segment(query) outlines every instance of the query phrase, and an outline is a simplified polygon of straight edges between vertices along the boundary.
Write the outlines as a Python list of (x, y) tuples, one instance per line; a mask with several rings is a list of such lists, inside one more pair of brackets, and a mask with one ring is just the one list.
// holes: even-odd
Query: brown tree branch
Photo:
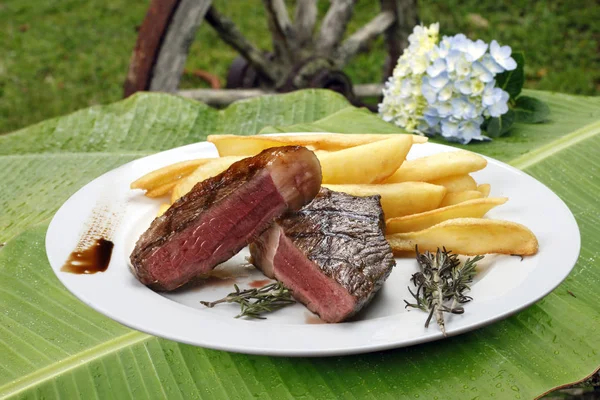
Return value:
[(213, 27), (223, 41), (224, 41), (240, 53), (256, 70), (261, 75), (274, 83), (279, 79), (279, 70), (277, 66), (271, 63), (263, 56), (262, 52), (246, 39), (232, 21), (218, 13), (214, 6), (210, 6), (205, 18), (208, 23)]
[(320, 54), (328, 56), (341, 40), (345, 31), (348, 22), (352, 15), (354, 4), (357, 0), (332, 0), (331, 5), (323, 20), (317, 42), (317, 49)]
[(336, 66), (341, 69), (344, 66), (360, 51), (365, 49), (367, 45), (390, 26), (394, 23), (395, 19), (394, 13), (390, 11), (386, 11), (379, 14), (375, 17), (372, 20), (349, 37), (341, 44), (337, 51), (337, 55), (335, 58)]

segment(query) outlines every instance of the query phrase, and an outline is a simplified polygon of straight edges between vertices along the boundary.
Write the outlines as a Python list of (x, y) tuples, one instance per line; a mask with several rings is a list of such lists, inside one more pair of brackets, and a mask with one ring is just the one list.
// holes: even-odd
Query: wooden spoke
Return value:
[(268, 25), (272, 35), (273, 47), (276, 59), (287, 65), (293, 63), (296, 51), (295, 34), (283, 0), (263, 0), (267, 15)]
[(177, 90), (183, 72), (189, 49), (198, 27), (203, 20), (206, 13), (211, 4), (211, 0), (182, 0), (172, 18), (168, 29), (163, 39), (162, 50), (159, 54), (156, 60), (153, 71), (153, 77), (149, 89), (153, 91), (173, 92)]
[(297, 45), (301, 48), (312, 47), (312, 40), (313, 32), (317, 17), (317, 0), (299, 0), (297, 2), (294, 20), (294, 31), (296, 34)]
[(350, 59), (363, 49), (373, 40), (395, 22), (395, 15), (390, 11), (386, 11), (379, 14), (368, 23), (349, 37), (342, 43), (337, 51), (338, 57), (336, 57), (336, 66), (340, 69), (349, 62)]
[(317, 43), (317, 49), (319, 53), (326, 56), (340, 43), (346, 28), (346, 26), (352, 15), (354, 4), (356, 0), (332, 0), (331, 6), (326, 14), (322, 23)]
[(211, 6), (206, 14), (206, 20), (215, 30), (219, 35), (221, 39), (238, 51), (263, 77), (274, 82), (278, 81), (279, 75), (277, 66), (271, 63), (263, 56), (262, 52), (246, 39), (232, 21), (218, 13), (214, 6)]
[(143, 91), (148, 89), (152, 75), (152, 68), (159, 53), (161, 48), (160, 46), (162, 38), (169, 27), (171, 13), (176, 8), (178, 4), (177, 0), (152, 0), (143, 23), (140, 27), (137, 40), (131, 59), (128, 72), (124, 86), (124, 96), (127, 97), (138, 91)]

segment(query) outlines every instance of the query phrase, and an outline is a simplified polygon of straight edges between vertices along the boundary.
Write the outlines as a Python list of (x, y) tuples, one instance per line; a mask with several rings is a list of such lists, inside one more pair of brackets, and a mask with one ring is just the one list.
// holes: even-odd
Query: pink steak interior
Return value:
[(195, 276), (210, 272), (215, 265), (228, 259), (237, 253), (254, 237), (262, 232), (274, 218), (286, 209), (286, 204), (267, 171), (263, 171), (219, 203), (212, 207), (194, 223), (177, 233), (164, 245), (157, 248), (148, 258), (148, 272), (153, 279), (162, 282), (170, 282), (167, 290), (177, 287)]
[(349, 292), (324, 274), (317, 265), (308, 259), (302, 252), (297, 249), (281, 230), (277, 250), (273, 258), (274, 276), (294, 292), (294, 297), (306, 305), (308, 309), (316, 313), (326, 322), (339, 322), (355, 310), (356, 300)]

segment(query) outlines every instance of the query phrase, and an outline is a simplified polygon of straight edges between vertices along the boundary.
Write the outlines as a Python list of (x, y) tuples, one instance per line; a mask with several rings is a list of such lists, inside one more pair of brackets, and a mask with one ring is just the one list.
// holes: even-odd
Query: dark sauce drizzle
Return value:
[(73, 251), (61, 269), (61, 271), (77, 274), (93, 274), (106, 271), (109, 265), (114, 245), (112, 241), (107, 240), (103, 238), (99, 238), (94, 241), (92, 245), (82, 250)]

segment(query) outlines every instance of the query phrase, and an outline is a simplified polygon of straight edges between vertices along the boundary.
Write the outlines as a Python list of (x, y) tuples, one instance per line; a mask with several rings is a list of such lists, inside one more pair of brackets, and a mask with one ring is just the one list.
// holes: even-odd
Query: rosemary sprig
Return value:
[(418, 308), (429, 313), (425, 325), (426, 329), (434, 316), (444, 336), (446, 336), (444, 317), (443, 313), (447, 312), (455, 314), (464, 314), (464, 308), (460, 305), (468, 302), (473, 299), (465, 294), (470, 289), (470, 285), (476, 272), (476, 263), (485, 257), (480, 255), (466, 261), (461, 268), (457, 254), (452, 254), (443, 247), (442, 251), (439, 247), (434, 255), (428, 251), (422, 254), (416, 249), (416, 258), (420, 267), (420, 271), (412, 275), (411, 281), (417, 288), (416, 293), (409, 288), (410, 293), (415, 299), (417, 303), (410, 303), (405, 300), (406, 307)]
[(272, 312), (291, 304), (295, 303), (290, 291), (280, 281), (263, 286), (260, 288), (240, 290), (238, 286), (234, 283), (235, 292), (230, 293), (224, 298), (212, 302), (200, 301), (200, 303), (210, 308), (221, 303), (238, 303), (241, 307), (241, 312), (234, 318), (246, 317), (260, 319), (267, 319), (261, 314)]

